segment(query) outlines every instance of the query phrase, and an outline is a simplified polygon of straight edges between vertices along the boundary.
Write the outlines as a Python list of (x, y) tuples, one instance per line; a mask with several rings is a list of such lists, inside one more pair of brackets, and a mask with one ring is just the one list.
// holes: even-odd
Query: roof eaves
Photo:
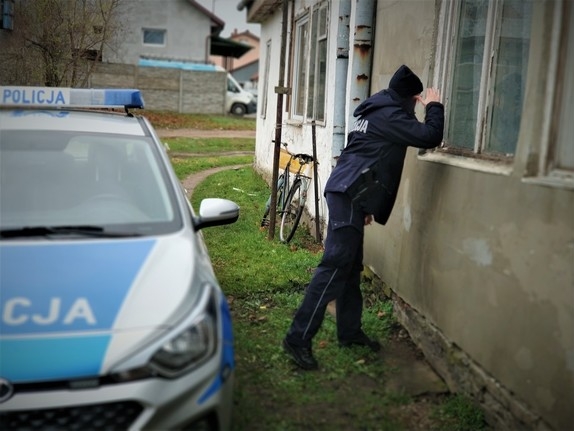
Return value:
[(270, 16), (274, 14), (276, 10), (280, 9), (284, 0), (242, 0), (238, 3), (237, 7), (240, 11), (247, 7), (247, 22), (252, 23), (261, 23), (267, 20)]
[(212, 34), (219, 34), (223, 29), (225, 25), (225, 22), (210, 11), (195, 0), (188, 0), (188, 3), (195, 7), (202, 13), (210, 18), (212, 22)]
[(252, 46), (239, 42), (217, 36), (211, 36), (210, 54), (218, 56), (239, 58), (247, 52), (254, 48)]

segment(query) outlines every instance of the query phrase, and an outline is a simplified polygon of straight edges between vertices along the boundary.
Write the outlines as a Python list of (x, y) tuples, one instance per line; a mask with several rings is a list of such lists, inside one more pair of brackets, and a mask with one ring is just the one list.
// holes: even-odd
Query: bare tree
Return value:
[(81, 87), (86, 86), (89, 76), (97, 62), (101, 61), (104, 48), (112, 49), (120, 34), (122, 17), (121, 6), (127, 0), (19, 0), (16, 4), (14, 16), (14, 30), (7, 44), (7, 49), (0, 53), (0, 62), (4, 63), (0, 71), (0, 81), (13, 81), (3, 83)]

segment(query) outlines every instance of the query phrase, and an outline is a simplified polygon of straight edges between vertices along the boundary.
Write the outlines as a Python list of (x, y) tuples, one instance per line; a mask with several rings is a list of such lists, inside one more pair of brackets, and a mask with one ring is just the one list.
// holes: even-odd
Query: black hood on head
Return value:
[(423, 90), (423, 85), (417, 75), (413, 73), (411, 69), (405, 65), (401, 65), (397, 70), (389, 82), (389, 88), (394, 90), (399, 95), (402, 97), (411, 97), (420, 94)]

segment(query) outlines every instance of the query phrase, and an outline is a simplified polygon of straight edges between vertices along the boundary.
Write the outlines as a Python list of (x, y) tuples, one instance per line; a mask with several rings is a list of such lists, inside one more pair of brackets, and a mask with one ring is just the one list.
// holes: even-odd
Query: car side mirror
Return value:
[(229, 224), (236, 222), (239, 217), (239, 206), (234, 202), (226, 199), (214, 198), (206, 198), (201, 201), (199, 209), (199, 215), (194, 218), (195, 231), (208, 227)]

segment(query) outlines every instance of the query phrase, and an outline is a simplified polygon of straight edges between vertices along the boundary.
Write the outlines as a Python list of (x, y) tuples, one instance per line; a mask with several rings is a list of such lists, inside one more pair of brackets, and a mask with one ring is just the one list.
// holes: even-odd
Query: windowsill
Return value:
[(548, 176), (546, 177), (527, 177), (522, 179), (522, 182), (526, 184), (538, 185), (543, 186), (568, 190), (574, 190), (574, 179), (567, 179), (555, 177)]
[[(312, 122), (310, 121), (304, 121), (301, 119), (295, 119), (291, 118), (286, 120), (285, 119), (285, 124), (291, 126), (295, 127), (312, 126)], [(319, 122), (315, 122), (315, 126), (318, 127), (325, 127), (326, 122), (323, 121)]]
[(497, 162), (498, 161), (475, 159), (477, 158), (464, 157), (435, 151), (417, 155), (418, 160), (439, 163), (471, 170), (499, 175), (506, 175), (508, 176), (512, 174), (513, 167), (507, 163)]
[[(437, 152), (431, 152), (417, 155), (418, 160), (439, 163), (471, 170), (499, 175), (511, 175), (513, 169), (511, 165), (505, 164), (500, 162), (476, 159), (472, 158)], [(525, 177), (520, 180), (526, 184), (543, 186), (568, 190), (574, 190), (574, 177), (570, 176), (552, 176), (535, 176)]]
[(294, 119), (290, 118), (290, 119), (285, 120), (285, 124), (291, 126), (298, 127), (302, 127), (303, 125), (303, 121), (298, 119)]

